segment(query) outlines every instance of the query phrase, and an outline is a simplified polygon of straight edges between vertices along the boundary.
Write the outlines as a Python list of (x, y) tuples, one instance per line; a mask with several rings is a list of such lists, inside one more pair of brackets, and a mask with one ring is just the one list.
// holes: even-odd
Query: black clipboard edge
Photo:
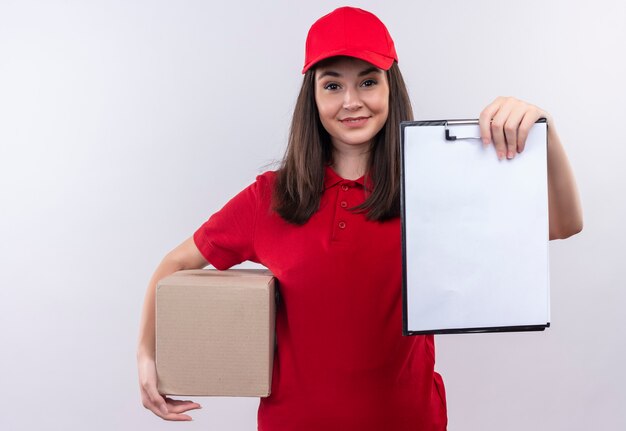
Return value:
[(406, 326), (403, 329), (403, 336), (424, 335), (447, 334), (476, 333), (487, 333), (510, 332), (536, 332), (543, 331), (551, 326), (549, 322), (544, 325), (527, 325), (515, 326), (495, 327), (473, 328), (443, 329), (423, 331), (407, 331)]
[[(400, 124), (400, 197), (402, 260), (402, 336), (445, 334), (475, 333), (514, 332), (543, 331), (551, 326), (549, 322), (544, 325), (529, 325), (496, 327), (474, 328), (443, 329), (423, 331), (412, 331), (408, 330), (408, 310), (407, 287), (406, 282), (407, 278), (406, 267), (406, 230), (404, 176), (405, 178), (404, 141), (404, 128), (412, 126), (445, 126), (449, 121), (462, 122), (468, 122), (479, 121), (475, 119), (449, 119), (445, 120), (436, 120), (402, 121)], [(535, 123), (547, 123), (547, 118), (539, 118)]]

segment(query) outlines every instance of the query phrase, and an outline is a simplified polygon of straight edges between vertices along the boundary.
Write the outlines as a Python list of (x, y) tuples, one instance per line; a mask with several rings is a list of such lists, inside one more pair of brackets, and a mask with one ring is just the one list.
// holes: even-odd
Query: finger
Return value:
[(191, 416), (184, 414), (173, 413), (169, 413), (166, 415), (160, 416), (164, 419), (170, 421), (191, 421), (193, 420)]
[(479, 117), (479, 124), (480, 134), (484, 147), (488, 146), (492, 141), (491, 127), (491, 123), (492, 119), (499, 109), (501, 104), (501, 98), (497, 97), (493, 102), (483, 109)]
[(171, 413), (175, 413), (177, 414), (186, 412), (192, 410), (201, 409), (201, 405), (194, 403), (190, 404), (187, 404), (177, 405), (169, 407), (169, 412)]
[(510, 114), (510, 106), (504, 105), (500, 109), (494, 117), (491, 123), (491, 132), (493, 139), (494, 146), (499, 160), (501, 160), (505, 157), (506, 151), (506, 139), (504, 131), (504, 125), (506, 121)]
[(541, 116), (541, 113), (536, 109), (527, 111), (521, 121), (518, 134), (518, 139), (517, 150), (519, 154), (524, 150), (526, 141), (532, 127), (535, 123)]
[(181, 400), (171, 399), (166, 397), (165, 400), (168, 405), (171, 403), (172, 405), (191, 404), (197, 405), (199, 406), (200, 404), (190, 400)]
[(179, 400), (170, 398), (166, 396), (167, 397), (164, 397), (166, 403), (175, 405), (183, 403), (188, 403), (193, 401), (189, 400)]
[(197, 409), (201, 409), (201, 404), (193, 402), (189, 400), (174, 400), (166, 398), (167, 403), (169, 412), (177, 413), (181, 413), (187, 411)]
[(504, 129), (507, 145), (506, 155), (508, 159), (513, 159), (517, 151), (519, 127), (526, 110), (525, 106), (519, 104), (513, 108), (509, 116), (506, 120), (504, 125)]
[[(156, 415), (160, 417), (165, 420), (172, 421), (191, 421), (192, 419), (189, 415), (181, 414), (177, 411), (173, 411), (176, 409), (174, 406), (168, 407), (166, 402), (166, 398), (157, 393), (159, 400), (155, 399), (154, 393), (152, 393), (152, 397), (149, 398), (150, 404), (146, 407), (152, 411)], [(161, 406), (160, 401), (164, 402)], [(163, 405), (164, 407), (160, 407)]]

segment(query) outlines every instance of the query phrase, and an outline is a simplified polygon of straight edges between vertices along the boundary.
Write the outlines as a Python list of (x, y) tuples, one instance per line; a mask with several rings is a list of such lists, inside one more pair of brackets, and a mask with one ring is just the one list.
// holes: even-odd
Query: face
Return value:
[(389, 86), (385, 72), (369, 63), (361, 60), (349, 57), (338, 57), (329, 62), (325, 62), (316, 68), (315, 75), (315, 98), (322, 125), (329, 134), (334, 148), (337, 149), (343, 146), (361, 146), (368, 149), (376, 135), (382, 128), (387, 120), (389, 107)]

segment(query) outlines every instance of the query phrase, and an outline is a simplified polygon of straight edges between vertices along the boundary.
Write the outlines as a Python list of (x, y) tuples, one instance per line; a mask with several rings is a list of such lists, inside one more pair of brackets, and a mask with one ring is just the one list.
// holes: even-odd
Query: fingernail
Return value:
[(509, 151), (507, 157), (509, 158), (507, 159), (512, 159), (514, 156), (515, 155), (513, 151)]
[(499, 160), (502, 160), (504, 157), (504, 153), (502, 152), (498, 152), (497, 155)]
[(483, 146), (484, 148), (488, 147), (489, 143), (489, 140), (487, 138), (483, 138), (482, 141)]

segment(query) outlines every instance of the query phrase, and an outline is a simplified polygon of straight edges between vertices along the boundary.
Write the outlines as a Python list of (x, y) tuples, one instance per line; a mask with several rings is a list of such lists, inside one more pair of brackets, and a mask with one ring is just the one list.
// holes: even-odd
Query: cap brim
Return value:
[(383, 70), (388, 70), (396, 59), (376, 53), (368, 51), (353, 49), (344, 49), (342, 50), (338, 50), (325, 53), (310, 61), (306, 64), (302, 70), (302, 74), (306, 73), (306, 72), (319, 62), (326, 59), (338, 56), (346, 56), (356, 58), (367, 62)]

